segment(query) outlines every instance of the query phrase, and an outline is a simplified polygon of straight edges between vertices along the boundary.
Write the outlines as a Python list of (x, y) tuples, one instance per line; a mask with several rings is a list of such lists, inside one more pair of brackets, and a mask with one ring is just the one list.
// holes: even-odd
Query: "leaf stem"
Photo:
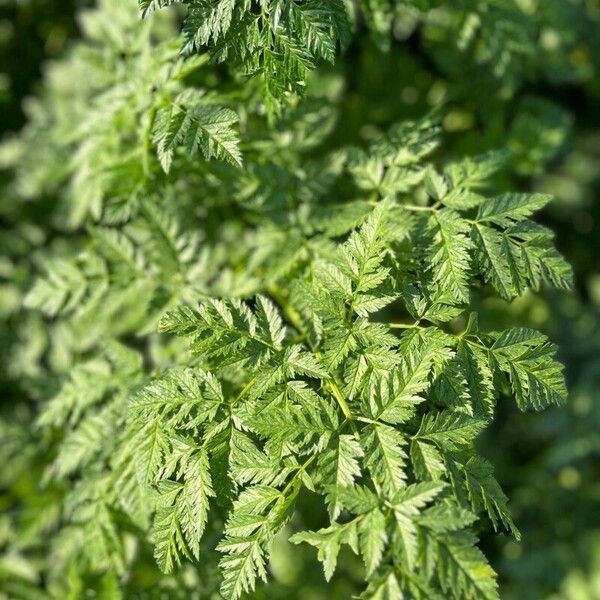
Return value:
[(418, 328), (422, 328), (422, 326), (417, 322), (416, 322), (412, 324), (406, 323), (388, 323), (388, 326), (392, 329), (407, 329)]
[[(280, 289), (277, 285), (273, 283), (268, 287), (268, 292), (280, 307), (291, 324), (302, 334), (306, 334), (300, 313), (292, 306), (286, 302)], [(307, 339), (307, 342), (310, 346), (310, 343)]]
[(440, 206), (440, 202), (436, 202), (436, 203), (430, 206), (425, 206), (409, 204), (399, 204), (400, 207), (408, 210), (417, 211), (435, 211)]
[(462, 338), (462, 336), (459, 336), (463, 339), (469, 344), (487, 352), (491, 351), (491, 348), (488, 347), (467, 338)]
[[(268, 289), (269, 293), (281, 308), (287, 318), (298, 331), (306, 336), (306, 343), (317, 358), (321, 359), (321, 353), (314, 347), (305, 331), (301, 316), (295, 308), (286, 302), (281, 291), (274, 282)], [(346, 401), (336, 381), (331, 377), (325, 385), (331, 392), (340, 407), (346, 419), (350, 421), (355, 420)]]
[(314, 454), (302, 464), (291, 479), (286, 486), (282, 491), (282, 494), (284, 497), (295, 484), (298, 478), (299, 474), (306, 471), (306, 470), (318, 456), (317, 454)]
[(237, 403), (249, 390), (254, 384), (256, 380), (256, 378), (252, 378), (244, 387), (237, 396), (234, 401), (233, 404), (237, 404)]
[(345, 417), (351, 422), (354, 418), (352, 414), (342, 393), (337, 384), (333, 379), (328, 382), (328, 386), (339, 405)]

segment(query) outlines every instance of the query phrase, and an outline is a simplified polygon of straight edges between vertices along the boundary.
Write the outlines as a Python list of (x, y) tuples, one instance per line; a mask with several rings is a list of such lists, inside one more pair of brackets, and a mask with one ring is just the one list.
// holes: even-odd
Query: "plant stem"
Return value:
[[(272, 284), (268, 289), (269, 293), (281, 308), (285, 315), (293, 326), (299, 331), (306, 336), (306, 343), (317, 358), (321, 359), (322, 355), (311, 343), (305, 331), (301, 316), (295, 308), (286, 302), (281, 291), (276, 284)], [(354, 420), (352, 413), (336, 381), (332, 377), (325, 385), (332, 393), (346, 419), (350, 421)]]
[(421, 328), (423, 327), (417, 323), (419, 322), (416, 322), (412, 324), (404, 323), (389, 323), (388, 326), (392, 329), (408, 329), (417, 328)]

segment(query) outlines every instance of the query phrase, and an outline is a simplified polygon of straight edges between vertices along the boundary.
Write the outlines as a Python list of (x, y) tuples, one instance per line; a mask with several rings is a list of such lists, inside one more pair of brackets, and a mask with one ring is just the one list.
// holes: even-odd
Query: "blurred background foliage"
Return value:
[[(482, 530), (483, 548), (500, 575), (501, 597), (519, 600), (555, 599), (600, 600), (600, 199), (600, 2), (596, 0), (500, 0), (483, 3), (497, 18), (483, 20), (468, 7), (476, 3), (423, 0), (398, 2), (395, 18), (370, 34), (358, 35), (335, 67), (319, 69), (309, 89), (334, 101), (340, 111), (331, 137), (334, 144), (352, 141), (357, 131), (365, 141), (392, 122), (440, 110), (446, 135), (440, 158), (504, 147), (511, 151), (508, 165), (499, 176), (504, 187), (551, 192), (556, 198), (541, 217), (556, 233), (557, 245), (576, 270), (575, 292), (532, 294), (508, 304), (500, 300), (475, 300), (484, 330), (522, 324), (540, 328), (559, 344), (570, 388), (570, 404), (538, 414), (521, 414), (513, 403), (500, 403), (498, 416), (481, 441), (483, 452), (496, 467), (497, 477), (510, 499), (514, 517), (523, 535), (523, 542)], [(38, 92), (47, 61), (61, 55), (80, 33), (76, 12), (92, 0), (0, 0), (0, 133), (4, 136), (23, 127), (27, 97)], [(51, 498), (61, 490), (38, 487), (45, 460), (34, 447), (21, 444), (22, 428), (3, 425), (0, 461), (12, 467), (0, 470), (0, 511), (19, 502), (19, 529), (34, 539), (53, 518)], [(16, 239), (13, 225), (23, 212), (39, 211), (34, 220), (43, 221), (44, 203), (31, 207), (14, 207), (7, 198), (0, 200), (0, 249), (0, 317), (8, 323), (0, 331), (2, 408), (6, 413), (24, 394), (22, 382), (10, 375), (13, 329), (9, 320), (22, 299), (12, 283), (28, 278), (7, 257), (29, 251), (25, 239), (35, 243), (36, 229), (21, 231)], [(312, 552), (280, 541), (271, 568), (277, 582), (254, 598), (350, 598), (359, 567), (351, 555), (344, 556), (343, 569), (326, 588)], [(0, 558), (0, 598), (47, 598), (37, 594), (32, 566), (4, 553)], [(140, 558), (123, 597), (134, 597), (142, 590), (154, 589), (158, 597), (177, 598), (169, 581), (158, 581), (151, 555)], [(187, 566), (178, 577), (180, 597), (201, 599), (212, 575)], [(81, 598), (83, 585), (74, 571), (57, 597)], [(117, 582), (108, 576), (97, 582), (98, 597), (114, 598)], [(14, 525), (7, 514), (0, 517), (0, 552)], [(30, 325), (32, 366), (36, 359), (36, 324)]]

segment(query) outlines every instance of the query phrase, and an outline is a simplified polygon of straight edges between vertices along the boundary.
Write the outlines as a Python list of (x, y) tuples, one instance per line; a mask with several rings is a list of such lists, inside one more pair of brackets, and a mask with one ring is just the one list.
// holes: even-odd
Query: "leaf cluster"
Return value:
[[(24, 379), (32, 401), (33, 429), (6, 426), (16, 447), (35, 448), (44, 466), (42, 478), (53, 509), (47, 524), (38, 524), (32, 543), (11, 546), (12, 556), (34, 554), (45, 526), (53, 535), (42, 575), (62, 594), (69, 572), (79, 587), (118, 589), (151, 554), (161, 572), (161, 585), (185, 596), (191, 581), (205, 586), (201, 593), (238, 599), (269, 578), (273, 547), (281, 538), (314, 547), (328, 581), (334, 576), (343, 547), (361, 560), (361, 598), (498, 598), (496, 575), (476, 543), (482, 522), (520, 537), (492, 465), (476, 448), (477, 437), (492, 421), (497, 403), (512, 397), (523, 411), (564, 403), (567, 393), (555, 346), (543, 334), (527, 328), (480, 330), (472, 297), (499, 296), (507, 301), (543, 286), (570, 287), (571, 269), (554, 247), (552, 232), (532, 219), (551, 199), (545, 194), (498, 193), (490, 182), (507, 157), (501, 151), (443, 160), (436, 153), (445, 135), (435, 115), (380, 128), (367, 144), (336, 144), (336, 110), (327, 98), (289, 99), (304, 88), (308, 72), (349, 41), (350, 4), (340, 1), (189, 1), (182, 56), (169, 18), (150, 14), (142, 21), (118, 0), (105, 0), (84, 18), (87, 37), (66, 60), (51, 67), (45, 98), (32, 103), (30, 123), (22, 135), (4, 148), (13, 171), (7, 195), (52, 206), (50, 224), (42, 220), (43, 236), (30, 235), (18, 260), (23, 265), (23, 334), (17, 339), (13, 371)], [(359, 2), (369, 28), (383, 31), (400, 3)], [(250, 79), (231, 92), (232, 82), (201, 53), (206, 49), (214, 57), (261, 79), (259, 90)], [(313, 501), (323, 521), (314, 527), (301, 507)], [(146, 14), (175, 2), (141, 2)], [(75, 94), (64, 83), (78, 79)]]

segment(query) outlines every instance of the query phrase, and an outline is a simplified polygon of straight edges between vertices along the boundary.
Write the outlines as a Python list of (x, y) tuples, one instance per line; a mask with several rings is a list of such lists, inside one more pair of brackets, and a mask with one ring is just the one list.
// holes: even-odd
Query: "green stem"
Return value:
[(314, 454), (306, 461), (300, 466), (298, 470), (293, 477), (282, 491), (282, 495), (286, 496), (285, 495), (292, 489), (301, 473), (306, 471), (306, 470), (312, 463), (316, 459), (318, 455)]
[(256, 378), (252, 378), (243, 388), (235, 399), (233, 403), (233, 404), (237, 404), (237, 403), (249, 390), (254, 384), (256, 380)]
[(417, 211), (434, 211), (441, 206), (441, 202), (437, 202), (430, 206), (425, 206), (409, 204), (399, 204), (400, 207), (408, 210)]
[[(306, 341), (311, 350), (317, 358), (321, 359), (322, 355), (311, 343), (305, 330), (300, 313), (285, 300), (281, 291), (276, 284), (271, 284), (268, 289), (269, 293), (281, 308), (284, 314), (293, 326), (300, 332), (306, 336)], [(347, 403), (337, 383), (332, 377), (326, 384), (329, 389), (336, 400), (346, 419), (352, 422), (353, 416)]]
[(489, 352), (491, 349), (488, 347), (474, 341), (470, 339), (464, 338), (461, 337), (463, 336), (459, 336), (463, 339), (469, 344), (487, 352)]
[(392, 329), (407, 329), (418, 328), (422, 328), (422, 326), (417, 322), (416, 322), (412, 324), (404, 323), (388, 323), (388, 326)]
[(300, 313), (292, 306), (286, 302), (280, 289), (277, 285), (273, 283), (268, 287), (268, 292), (281, 308), (284, 314), (292, 325), (301, 333), (304, 335), (306, 334)]
[(336, 382), (333, 379), (328, 382), (328, 386), (339, 405), (344, 415), (349, 421), (353, 421), (353, 416), (342, 393), (338, 386)]

